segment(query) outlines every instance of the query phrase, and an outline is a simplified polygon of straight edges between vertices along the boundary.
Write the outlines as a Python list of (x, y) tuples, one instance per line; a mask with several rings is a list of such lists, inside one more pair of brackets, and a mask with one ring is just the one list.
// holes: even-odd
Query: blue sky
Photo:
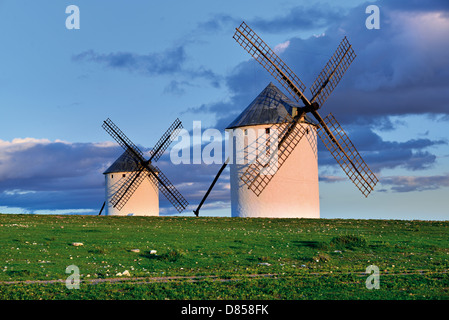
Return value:
[[(331, 111), (349, 135), (369, 166), (375, 171), (381, 181), (367, 199), (355, 188), (321, 144), (319, 149), (321, 217), (329, 218), (448, 219), (449, 163), (448, 125), (449, 121), (449, 6), (446, 1), (318, 1), (139, 1), (43, 1), (0, 0), (0, 36), (2, 40), (0, 57), (0, 212), (96, 214), (104, 200), (104, 178), (102, 173), (121, 153), (121, 149), (100, 126), (108, 116), (137, 144), (148, 152), (177, 116), (190, 131), (194, 121), (202, 121), (202, 127), (223, 130), (271, 81), (280, 88), (277, 82), (232, 39), (235, 28), (244, 20), (273, 48), (282, 48), (280, 55), (309, 88), (343, 37), (347, 36), (357, 54), (356, 59), (320, 112), (324, 116)], [(184, 214), (190, 216), (221, 165), (171, 165), (168, 153), (159, 160), (158, 165), (192, 205)], [(203, 208), (202, 215), (230, 215), (229, 173), (225, 171)], [(380, 30), (370, 30), (365, 27), (366, 7), (374, 3), (380, 8)], [(72, 3), (80, 8), (80, 30), (67, 30), (65, 8)], [(161, 195), (162, 213), (176, 213)]]

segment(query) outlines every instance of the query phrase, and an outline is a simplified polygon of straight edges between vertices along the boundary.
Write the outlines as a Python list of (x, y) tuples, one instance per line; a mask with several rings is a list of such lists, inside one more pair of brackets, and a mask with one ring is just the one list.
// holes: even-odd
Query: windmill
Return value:
[[(241, 180), (258, 198), (282, 166), (294, 151), (296, 146), (300, 143), (302, 138), (308, 134), (308, 130), (298, 124), (304, 121), (305, 116), (311, 114), (316, 121), (317, 133), (321, 140), (349, 178), (366, 198), (379, 180), (368, 167), (340, 125), (332, 114), (322, 118), (318, 111), (335, 88), (356, 56), (345, 36), (335, 52), (316, 79), (311, 88), (312, 97), (309, 101), (304, 94), (305, 86), (294, 73), (244, 21), (235, 31), (233, 38), (279, 82), (290, 94), (295, 101), (303, 105), (299, 107), (293, 107), (291, 115), (286, 115), (283, 120), (273, 125), (270, 129), (276, 129), (278, 133), (277, 155), (275, 170), (270, 168), (272, 161), (262, 163), (256, 160), (245, 168), (240, 177)], [(198, 215), (201, 207), (222, 172), (228, 163), (228, 158), (223, 165), (194, 213)]]
[[(169, 201), (174, 206), (178, 212), (181, 212), (187, 207), (188, 203), (175, 187), (155, 164), (159, 159), (182, 128), (181, 121), (177, 118), (162, 136), (150, 152), (150, 158), (146, 160), (142, 151), (113, 123), (109, 118), (103, 122), (102, 127), (124, 148), (125, 152), (118, 160), (125, 163), (132, 168), (129, 173), (128, 177), (117, 187), (113, 194), (109, 197), (109, 201), (113, 208), (121, 210), (130, 199), (145, 179), (148, 179)], [(105, 201), (99, 214), (100, 215), (105, 205)]]

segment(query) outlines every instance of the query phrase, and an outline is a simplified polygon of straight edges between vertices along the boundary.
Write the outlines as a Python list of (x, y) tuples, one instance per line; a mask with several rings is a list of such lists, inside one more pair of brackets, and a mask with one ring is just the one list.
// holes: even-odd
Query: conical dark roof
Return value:
[(125, 151), (104, 173), (105, 174), (119, 172), (132, 172), (137, 171), (138, 167), (138, 161), (127, 152)]
[[(102, 174), (106, 174), (118, 172), (131, 172), (138, 171), (139, 169), (139, 164), (138, 166), (139, 161), (133, 156), (131, 152), (129, 152), (125, 151), (104, 173)], [(157, 171), (154, 167), (150, 164), (151, 168), (155, 171)]]
[[(271, 82), (252, 102), (226, 129), (230, 129), (245, 126), (280, 123), (289, 113), (291, 116), (293, 107), (303, 107), (303, 106), (291, 100)], [(306, 122), (315, 123), (306, 114), (305, 120)]]

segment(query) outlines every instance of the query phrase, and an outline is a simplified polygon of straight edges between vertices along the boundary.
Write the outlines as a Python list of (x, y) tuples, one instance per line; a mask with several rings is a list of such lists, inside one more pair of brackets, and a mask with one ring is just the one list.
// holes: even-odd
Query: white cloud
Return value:
[(290, 45), (290, 41), (288, 40), (275, 46), (273, 50), (276, 54), (280, 54), (284, 52)]
[(99, 211), (95, 209), (65, 209), (63, 210), (55, 209), (53, 210), (36, 210), (31, 213), (36, 214), (53, 214), (57, 215), (62, 214), (89, 214), (96, 213)]
[(27, 214), (32, 213), (28, 210), (23, 208), (18, 207), (6, 206), (0, 206), (0, 213), (5, 214)]
[(6, 190), (5, 189), (4, 194), (9, 195), (22, 195), (36, 193), (36, 191), (25, 190), (19, 189), (14, 189), (10, 190)]

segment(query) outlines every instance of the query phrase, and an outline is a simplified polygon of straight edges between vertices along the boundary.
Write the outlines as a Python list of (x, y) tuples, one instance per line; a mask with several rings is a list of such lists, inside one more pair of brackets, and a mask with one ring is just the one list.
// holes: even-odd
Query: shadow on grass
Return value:
[(319, 241), (293, 241), (293, 244), (299, 247), (306, 247), (318, 249), (326, 249), (330, 246), (327, 243)]
[(153, 254), (149, 252), (146, 252), (140, 255), (141, 257), (146, 258), (152, 260), (160, 260), (165, 261), (174, 262), (178, 261), (186, 256), (186, 252), (182, 250), (178, 249), (178, 250), (174, 249), (160, 255), (157, 254)]

